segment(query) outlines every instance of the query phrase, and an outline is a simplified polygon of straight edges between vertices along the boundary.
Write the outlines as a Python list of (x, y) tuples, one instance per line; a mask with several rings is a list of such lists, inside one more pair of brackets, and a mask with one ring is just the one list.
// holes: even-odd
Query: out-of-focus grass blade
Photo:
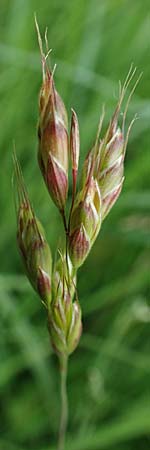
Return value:
[(138, 293), (140, 289), (142, 289), (145, 285), (148, 286), (150, 285), (149, 268), (149, 263), (143, 267), (138, 267), (138, 269), (129, 274), (125, 278), (121, 279), (116, 282), (108, 284), (108, 286), (102, 288), (94, 293), (89, 294), (89, 298), (83, 299), (83, 310), (85, 315), (88, 315), (94, 311), (97, 311), (118, 301), (122, 301), (126, 296)]
[(66, 450), (92, 450), (108, 448), (115, 444), (131, 440), (131, 439), (136, 438), (145, 434), (149, 433), (150, 427), (150, 408), (148, 398), (144, 398), (137, 403), (131, 408), (124, 412), (121, 418), (114, 422), (102, 427), (98, 430), (92, 431), (87, 431), (83, 437), (76, 438), (75, 443), (71, 440), (66, 446)]

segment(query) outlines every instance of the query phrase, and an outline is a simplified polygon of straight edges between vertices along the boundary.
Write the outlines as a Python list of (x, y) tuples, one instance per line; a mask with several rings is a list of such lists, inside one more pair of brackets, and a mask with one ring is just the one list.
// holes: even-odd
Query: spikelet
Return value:
[(123, 116), (122, 127), (118, 124), (121, 106), (128, 87), (135, 74), (136, 69), (132, 70), (132, 65), (121, 90), (118, 102), (116, 108), (104, 137), (100, 140), (100, 135), (103, 123), (104, 115), (104, 109), (103, 109), (94, 146), (88, 154), (85, 160), (82, 171), (81, 180), (81, 187), (79, 192), (76, 196), (74, 204), (71, 213), (69, 236), (69, 253), (73, 266), (77, 268), (84, 262), (99, 232), (102, 222), (108, 214), (115, 203), (122, 189), (124, 178), (124, 161), (129, 134), (135, 118), (131, 122), (126, 134), (124, 130), (126, 116), (130, 100), (133, 93), (141, 76), (136, 81), (128, 97)]
[(82, 265), (86, 258), (99, 232), (101, 224), (101, 196), (100, 191), (97, 180), (93, 176), (93, 166), (89, 170), (85, 184), (79, 193), (77, 194), (71, 216), (70, 224), (69, 241), (69, 252), (72, 263), (75, 268), (77, 268)]
[(43, 51), (41, 38), (37, 21), (36, 23), (38, 36), (41, 53), (43, 72), (43, 80), (39, 98), (39, 113), (38, 136), (39, 141), (38, 154), (38, 159), (39, 165), (47, 187), (52, 199), (61, 212), (63, 211), (66, 203), (68, 188), (68, 155), (69, 151), (68, 134), (68, 122), (67, 113), (63, 101), (55, 88), (54, 79), (54, 70), (52, 73), (47, 64), (47, 55), (45, 55)]
[(69, 277), (67, 272), (68, 270), (68, 264), (66, 265), (65, 257), (61, 257), (56, 264), (53, 275), (53, 293), (51, 305), (49, 312), (48, 319), (49, 331), (51, 339), (52, 344), (54, 348), (58, 355), (65, 356), (69, 356), (75, 349), (78, 344), (82, 332), (81, 309), (79, 303), (77, 299), (73, 300), (74, 295), (75, 291), (75, 277), (73, 273), (72, 267), (70, 261)]
[(129, 135), (132, 126), (136, 118), (133, 119), (130, 124), (126, 134), (125, 133), (125, 124), (126, 116), (129, 104), (134, 91), (141, 77), (141, 74), (136, 81), (128, 97), (125, 108), (121, 128), (119, 125), (119, 119), (121, 107), (128, 87), (136, 72), (136, 67), (133, 71), (131, 66), (124, 84), (120, 91), (119, 99), (115, 110), (107, 130), (103, 138), (99, 140), (99, 137), (104, 117), (104, 111), (102, 112), (97, 137), (96, 144), (89, 153), (85, 161), (82, 173), (82, 185), (84, 184), (87, 174), (89, 162), (89, 159), (93, 159), (94, 163), (94, 176), (98, 183), (100, 190), (102, 202), (102, 222), (108, 214), (118, 198), (121, 192), (124, 180), (124, 162)]
[(36, 217), (30, 203), (29, 198), (24, 183), (21, 170), (17, 159), (14, 152), (14, 165), (17, 187), (18, 201), (16, 202), (17, 222), (17, 239), (18, 245), (28, 278), (34, 288), (46, 306), (49, 306), (51, 299), (51, 275), (52, 261), (50, 249), (45, 237), (45, 234), (42, 225)]

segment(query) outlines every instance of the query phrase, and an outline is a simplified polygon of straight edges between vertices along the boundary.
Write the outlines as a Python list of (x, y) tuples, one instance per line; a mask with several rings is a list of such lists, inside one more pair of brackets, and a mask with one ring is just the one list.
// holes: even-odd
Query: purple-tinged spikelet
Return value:
[(54, 202), (61, 212), (63, 211), (65, 206), (68, 190), (68, 155), (69, 151), (68, 128), (68, 122), (67, 113), (63, 101), (55, 88), (54, 79), (54, 71), (52, 73), (48, 66), (46, 60), (48, 56), (43, 53), (41, 37), (38, 26), (36, 21), (36, 24), (41, 53), (43, 72), (43, 81), (39, 98), (39, 113), (38, 136), (39, 140), (38, 157), (39, 165), (47, 187), (50, 194)]
[(70, 224), (69, 243), (69, 252), (72, 263), (74, 267), (78, 267), (82, 265), (88, 254), (95, 240), (100, 229), (101, 223), (101, 196), (99, 187), (97, 181), (93, 177), (92, 170), (90, 174), (87, 178), (85, 185), (81, 191), (77, 195), (74, 206), (72, 211)]
[(14, 153), (14, 165), (17, 185), (18, 197), (18, 204), (16, 204), (17, 214), (17, 239), (18, 245), (20, 252), (28, 278), (34, 288), (46, 306), (50, 305), (51, 297), (51, 272), (52, 262), (50, 249), (45, 237), (45, 234), (42, 225), (36, 217), (31, 206), (25, 187), (24, 182), (19, 164)]
[(83, 166), (82, 177), (82, 185), (84, 185), (88, 170), (89, 160), (92, 159), (94, 164), (93, 177), (97, 180), (101, 194), (102, 204), (102, 222), (108, 214), (118, 198), (122, 189), (124, 178), (124, 162), (127, 144), (130, 131), (135, 119), (132, 120), (125, 136), (125, 120), (130, 100), (133, 93), (141, 76), (136, 81), (129, 95), (125, 108), (121, 128), (118, 124), (121, 106), (128, 87), (135, 74), (136, 70), (135, 68), (132, 72), (132, 65), (120, 93), (119, 99), (115, 110), (107, 130), (103, 138), (99, 140), (99, 135), (101, 130), (104, 117), (104, 110), (100, 119), (100, 123), (96, 141), (96, 143), (87, 156)]
[(122, 103), (128, 86), (136, 72), (131, 68), (122, 89), (121, 88), (119, 99), (116, 108), (104, 137), (100, 140), (100, 134), (102, 127), (104, 116), (104, 108), (101, 116), (95, 143), (92, 149), (88, 154), (84, 162), (81, 179), (81, 186), (80, 190), (77, 194), (75, 200), (71, 213), (69, 236), (69, 252), (72, 263), (76, 268), (82, 264), (86, 258), (96, 238), (101, 226), (102, 222), (108, 214), (119, 196), (122, 189), (124, 178), (124, 161), (127, 144), (130, 130), (135, 119), (133, 119), (129, 127), (126, 136), (124, 129), (126, 116), (130, 100), (140, 77), (137, 80), (129, 96), (126, 104), (121, 129), (118, 123)]

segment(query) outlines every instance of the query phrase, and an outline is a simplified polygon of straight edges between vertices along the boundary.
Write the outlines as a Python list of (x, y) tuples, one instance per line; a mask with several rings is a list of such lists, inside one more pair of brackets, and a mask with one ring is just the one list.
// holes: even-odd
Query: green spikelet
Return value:
[(53, 288), (53, 295), (48, 317), (49, 331), (51, 339), (52, 344), (55, 350), (59, 355), (63, 356), (67, 356), (72, 353), (75, 349), (79, 341), (82, 330), (81, 309), (79, 303), (77, 299), (73, 300), (74, 295), (75, 291), (75, 276), (70, 261), (70, 269), (68, 274), (68, 264), (66, 265), (65, 259), (61, 257), (56, 264), (53, 274), (53, 278), (52, 282)]

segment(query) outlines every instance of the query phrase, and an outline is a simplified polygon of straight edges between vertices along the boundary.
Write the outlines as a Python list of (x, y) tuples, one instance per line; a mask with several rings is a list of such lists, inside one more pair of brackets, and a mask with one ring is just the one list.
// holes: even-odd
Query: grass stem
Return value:
[(60, 371), (61, 379), (61, 405), (60, 422), (58, 440), (58, 445), (57, 450), (64, 450), (65, 448), (65, 443), (66, 433), (68, 421), (68, 405), (67, 386), (67, 381), (68, 363), (68, 359), (66, 355), (61, 361)]

